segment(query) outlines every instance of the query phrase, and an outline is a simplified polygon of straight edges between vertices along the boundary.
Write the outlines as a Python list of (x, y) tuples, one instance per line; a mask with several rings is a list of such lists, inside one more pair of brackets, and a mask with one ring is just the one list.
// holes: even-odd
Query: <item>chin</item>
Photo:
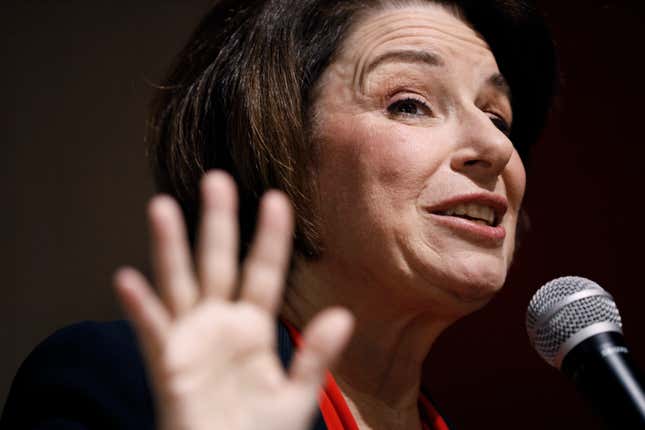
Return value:
[(485, 258), (471, 258), (456, 264), (447, 271), (444, 287), (455, 296), (460, 302), (471, 303), (480, 303), (482, 306), (494, 297), (502, 288), (506, 279), (507, 271), (507, 266), (505, 262), (493, 257)]

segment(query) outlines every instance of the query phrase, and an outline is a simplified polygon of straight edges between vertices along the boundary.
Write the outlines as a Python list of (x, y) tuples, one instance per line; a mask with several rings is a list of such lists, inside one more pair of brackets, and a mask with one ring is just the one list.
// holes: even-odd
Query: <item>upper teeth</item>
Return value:
[(441, 212), (446, 215), (464, 215), (470, 218), (481, 220), (485, 222), (489, 225), (493, 225), (495, 222), (495, 213), (493, 209), (489, 207), (474, 203), (467, 204), (460, 204), (450, 209)]

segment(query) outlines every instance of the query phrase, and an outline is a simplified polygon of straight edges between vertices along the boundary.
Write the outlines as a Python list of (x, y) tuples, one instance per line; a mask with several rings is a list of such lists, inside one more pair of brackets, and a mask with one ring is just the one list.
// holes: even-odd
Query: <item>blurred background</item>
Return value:
[[(117, 266), (127, 263), (148, 271), (147, 236), (144, 208), (154, 190), (144, 156), (143, 137), (151, 82), (156, 82), (208, 7), (210, 0), (113, 2), (23, 0), (0, 3), (0, 41), (3, 50), (0, 71), (0, 194), (4, 208), (0, 213), (0, 234), (4, 237), (0, 251), (0, 408), (4, 404), (14, 373), (32, 348), (56, 329), (80, 320), (109, 320), (123, 317), (111, 290), (111, 274)], [(622, 313), (626, 337), (641, 368), (645, 368), (645, 309), (645, 287), (641, 279), (645, 233), (643, 191), (645, 184), (645, 143), (641, 131), (645, 123), (642, 41), (645, 7), (641, 1), (538, 1), (552, 29), (561, 59), (563, 87), (553, 117), (540, 144), (534, 150), (525, 203), (533, 225), (526, 235), (505, 289), (489, 306), (450, 329), (436, 344), (429, 361), (425, 381), (437, 403), (458, 429), (491, 428), (600, 428), (569, 382), (539, 359), (529, 346), (523, 325), (526, 306), (534, 291), (550, 279), (564, 275), (581, 275), (595, 280), (613, 294)]]

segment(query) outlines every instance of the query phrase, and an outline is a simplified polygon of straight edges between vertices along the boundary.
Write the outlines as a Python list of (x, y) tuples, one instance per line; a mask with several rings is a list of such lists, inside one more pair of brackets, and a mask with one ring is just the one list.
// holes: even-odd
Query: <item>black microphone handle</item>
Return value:
[(641, 375), (631, 359), (622, 334), (615, 332), (607, 332), (597, 334), (585, 340), (572, 349), (565, 357), (562, 363), (561, 370), (575, 382), (579, 391), (590, 404), (594, 412), (602, 417), (608, 429), (645, 429), (645, 397)]

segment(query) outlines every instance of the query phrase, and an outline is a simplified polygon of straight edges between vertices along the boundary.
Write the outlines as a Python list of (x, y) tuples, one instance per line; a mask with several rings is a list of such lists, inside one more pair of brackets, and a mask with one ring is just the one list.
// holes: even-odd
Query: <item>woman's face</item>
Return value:
[(392, 8), (373, 13), (359, 22), (345, 40), (338, 55), (322, 76), (314, 95), (314, 132), (319, 148), (318, 182), (320, 194), (321, 235), (324, 248), (319, 267), (363, 283), (387, 283), (418, 298), (423, 295), (471, 303), (485, 302), (502, 286), (513, 255), (518, 213), (525, 188), (525, 171), (517, 152), (506, 134), (512, 122), (509, 90), (485, 41), (463, 21), (446, 8), (431, 3), (426, 5)]

